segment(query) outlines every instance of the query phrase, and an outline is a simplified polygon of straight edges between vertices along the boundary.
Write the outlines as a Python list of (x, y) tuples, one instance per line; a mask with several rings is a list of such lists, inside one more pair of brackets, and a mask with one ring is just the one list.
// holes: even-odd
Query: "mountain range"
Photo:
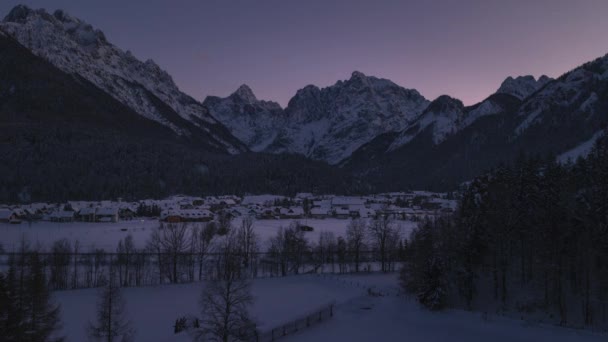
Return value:
[[(297, 91), (285, 109), (275, 102), (259, 100), (249, 86), (243, 85), (227, 98), (211, 96), (200, 102), (180, 91), (169, 74), (151, 60), (143, 62), (107, 41), (103, 32), (61, 10), (50, 13), (20, 5), (14, 8), (0, 24), (0, 125), (6, 133), (0, 146), (4, 159), (10, 159), (12, 167), (0, 167), (0, 201), (53, 197), (51, 187), (39, 179), (44, 173), (64, 184), (76, 179), (86, 189), (74, 195), (70, 189), (62, 197), (127, 196), (158, 196), (167, 192), (244, 191), (263, 192), (272, 190), (353, 192), (425, 188), (433, 190), (451, 189), (488, 168), (513, 161), (520, 154), (576, 156), (580, 148), (603, 134), (608, 117), (608, 55), (569, 71), (558, 78), (524, 76), (507, 78), (489, 98), (472, 106), (464, 106), (460, 100), (444, 95), (430, 101), (414, 89), (406, 89), (388, 80), (353, 72), (350, 78), (324, 88), (309, 85)], [(83, 172), (96, 163), (113, 167)], [(105, 191), (103, 177), (120, 180), (109, 182)], [(85, 165), (73, 160), (92, 158)]]

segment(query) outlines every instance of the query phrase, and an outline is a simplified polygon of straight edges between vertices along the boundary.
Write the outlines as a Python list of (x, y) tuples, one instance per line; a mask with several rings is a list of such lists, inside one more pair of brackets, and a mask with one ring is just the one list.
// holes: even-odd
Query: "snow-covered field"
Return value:
[[(491, 316), (485, 321), (480, 314), (453, 310), (435, 313), (422, 309), (410, 297), (398, 296), (397, 274), (364, 274), (360, 275), (304, 275), (279, 278), (254, 280), (253, 293), (256, 298), (252, 312), (262, 330), (267, 330), (310, 313), (332, 301), (337, 303), (334, 318), (284, 339), (286, 341), (430, 341), (559, 341), (605, 341), (608, 336), (600, 334), (548, 326), (535, 326), (521, 321)], [(172, 329), (175, 319), (184, 315), (200, 313), (197, 304), (202, 284), (192, 284), (124, 289), (128, 313), (137, 331), (136, 341), (165, 341), (180, 342), (189, 340), (186, 334), (174, 335)], [(94, 316), (97, 290), (89, 289), (55, 292), (55, 300), (62, 304), (64, 329), (69, 341), (85, 341), (85, 323)], [(385, 296), (376, 297), (366, 294), (371, 286), (375, 292), (383, 292)]]
[[(255, 300), (252, 313), (261, 330), (267, 330), (314, 311), (333, 301), (342, 303), (363, 293), (361, 288), (340, 285), (330, 281), (324, 281), (321, 276), (305, 275), (280, 278), (255, 279), (252, 290)], [(127, 303), (127, 313), (137, 331), (136, 341), (182, 341), (186, 337), (173, 335), (173, 325), (176, 319), (184, 315), (199, 315), (198, 302), (203, 283), (192, 283), (180, 285), (167, 285), (152, 287), (123, 289), (123, 296)], [(55, 292), (55, 300), (62, 305), (62, 316), (64, 324), (64, 332), (70, 341), (86, 341), (85, 327), (88, 321), (94, 318), (98, 289), (93, 289)]]
[[(11, 251), (18, 246), (23, 236), (33, 243), (40, 243), (45, 247), (57, 240), (65, 238), (72, 242), (78, 240), (82, 251), (87, 251), (90, 247), (102, 248), (108, 251), (114, 251), (119, 241), (129, 234), (133, 236), (137, 248), (143, 248), (151, 233), (159, 224), (158, 220), (146, 219), (138, 219), (130, 221), (121, 221), (117, 223), (96, 223), (78, 222), (66, 223), (44, 222), (36, 222), (29, 224), (25, 222), (19, 225), (15, 225), (0, 223), (0, 242), (6, 251)], [(320, 232), (327, 231), (333, 232), (337, 236), (345, 236), (346, 228), (350, 220), (344, 219), (300, 219), (300, 223), (314, 227), (314, 232), (306, 232), (309, 241), (317, 242)], [(288, 227), (293, 220), (256, 220), (253, 224), (262, 244), (274, 236), (280, 227)], [(413, 221), (397, 221), (401, 228), (402, 236), (406, 237), (417, 224)], [(236, 219), (232, 222), (235, 227), (240, 226), (240, 220)]]

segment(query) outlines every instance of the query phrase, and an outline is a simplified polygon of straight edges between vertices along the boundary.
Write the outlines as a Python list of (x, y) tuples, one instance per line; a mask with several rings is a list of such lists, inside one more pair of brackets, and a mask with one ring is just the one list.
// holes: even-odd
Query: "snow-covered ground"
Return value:
[[(255, 301), (251, 312), (261, 330), (268, 330), (316, 310), (334, 301), (340, 304), (365, 292), (360, 288), (328, 281), (319, 276), (308, 275), (279, 278), (255, 279), (252, 290)], [(128, 315), (137, 331), (136, 341), (176, 341), (189, 340), (184, 336), (176, 336), (173, 332), (173, 324), (177, 318), (187, 315), (199, 315), (198, 302), (203, 283), (137, 288), (127, 288), (122, 291), (127, 304)], [(62, 307), (63, 330), (69, 341), (86, 341), (85, 327), (88, 321), (94, 318), (98, 289), (93, 289), (55, 292), (55, 299)]]
[[(454, 310), (442, 312), (430, 312), (422, 308), (410, 297), (399, 295), (397, 274), (375, 274), (354, 275), (304, 275), (279, 278), (254, 280), (253, 291), (255, 301), (252, 311), (262, 331), (276, 327), (310, 313), (332, 301), (337, 303), (333, 319), (286, 337), (285, 341), (487, 341), (590, 341), (605, 341), (608, 336), (584, 331), (547, 326), (537, 326), (521, 321), (498, 317), (483, 319), (481, 314)], [(192, 284), (124, 289), (128, 313), (137, 331), (136, 341), (169, 341), (176, 342), (189, 341), (187, 334), (174, 335), (172, 329), (175, 319), (184, 315), (200, 313), (197, 305), (202, 284)], [(55, 298), (62, 306), (64, 329), (69, 341), (85, 341), (85, 327), (88, 320), (94, 317), (97, 289), (55, 292)], [(368, 288), (374, 288), (373, 292), (385, 294), (383, 296), (368, 296)]]
[[(19, 225), (15, 225), (0, 223), (0, 242), (6, 251), (15, 250), (24, 235), (33, 244), (40, 243), (47, 247), (55, 241), (64, 238), (72, 242), (78, 240), (82, 251), (87, 251), (91, 248), (102, 248), (108, 251), (114, 251), (119, 241), (129, 234), (133, 236), (136, 247), (143, 248), (151, 233), (159, 224), (158, 220), (147, 219), (139, 220), (121, 221), (117, 223), (97, 223), (77, 222), (67, 223), (45, 222), (23, 223)], [(313, 227), (314, 231), (305, 233), (310, 242), (317, 242), (320, 233), (324, 231), (333, 232), (336, 236), (345, 236), (346, 228), (350, 220), (346, 219), (300, 219), (301, 223)], [(293, 220), (260, 220), (254, 221), (254, 226), (262, 244), (274, 236), (280, 227), (288, 227)], [(396, 221), (401, 227), (401, 235), (407, 237), (417, 223), (409, 221)], [(240, 226), (240, 218), (233, 221), (235, 227)]]

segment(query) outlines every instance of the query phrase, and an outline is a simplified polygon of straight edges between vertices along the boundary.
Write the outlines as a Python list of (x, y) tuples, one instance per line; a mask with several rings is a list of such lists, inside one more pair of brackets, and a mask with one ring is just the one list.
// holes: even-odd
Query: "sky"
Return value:
[(581, 64), (608, 53), (608, 0), (416, 0), (172, 0), (41, 0), (23, 1), (1, 0), (0, 11), (4, 17), (14, 5), (21, 3), (34, 8), (62, 9), (102, 30), (110, 42), (143, 60), (152, 59), (169, 72), (181, 90), (200, 100), (209, 95), (227, 96), (243, 84), (249, 85), (259, 99), (278, 101), (284, 107), (297, 90), (309, 84), (325, 87), (348, 78), (355, 69), (369, 75), (389, 79), (406, 88), (414, 88), (430, 100), (445, 94), (461, 99), (467, 105), (477, 103), (495, 91), (507, 76), (527, 75), (556, 77)]

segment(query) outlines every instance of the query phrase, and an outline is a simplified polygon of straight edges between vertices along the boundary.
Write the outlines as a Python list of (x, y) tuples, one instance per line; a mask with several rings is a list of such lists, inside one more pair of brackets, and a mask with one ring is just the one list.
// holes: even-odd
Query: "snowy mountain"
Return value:
[(231, 133), (246, 144), (253, 151), (263, 151), (276, 136), (278, 128), (283, 126), (285, 121), (283, 109), (275, 102), (258, 100), (251, 89), (246, 85), (242, 85), (232, 94), (226, 98), (221, 98), (213, 96), (209, 96), (204, 100), (203, 105), (208, 108), (211, 115), (227, 126)]
[(325, 160), (331, 164), (335, 164), (348, 157), (358, 148), (381, 134), (401, 130), (416, 118), (427, 106), (429, 102), (415, 90), (402, 88), (389, 80), (364, 75), (356, 70), (347, 81), (339, 81), (334, 85), (321, 89), (310, 85), (298, 91), (286, 107), (287, 125), (281, 129), (275, 141), (269, 146), (268, 151), (276, 153), (281, 152), (299, 153), (314, 159)]
[(516, 97), (521, 100), (526, 98), (541, 88), (546, 84), (553, 80), (545, 75), (543, 75), (537, 80), (531, 75), (526, 76), (520, 76), (515, 78), (509, 77), (503, 82), (497, 91), (499, 93), (509, 94)]
[(389, 151), (394, 150), (408, 143), (425, 130), (430, 129), (432, 136), (432, 144), (436, 145), (444, 141), (450, 136), (470, 125), (482, 117), (497, 114), (505, 111), (504, 104), (495, 97), (491, 97), (474, 106), (468, 107), (464, 107), (461, 101), (450, 97), (445, 94), (433, 101), (421, 116), (409, 126), (399, 133), (388, 149)]
[[(517, 114), (522, 120), (516, 129), (515, 134), (520, 135), (531, 127), (538, 125), (548, 126), (567, 123), (572, 121), (579, 122), (592, 122), (602, 116), (601, 110), (605, 110), (603, 102), (605, 97), (608, 80), (608, 55), (591, 62), (585, 64), (563, 75), (556, 80), (548, 84), (532, 96), (524, 101)], [(560, 117), (559, 122), (554, 122), (556, 117)]]
[(429, 102), (416, 91), (403, 88), (388, 80), (366, 76), (360, 72), (353, 72), (350, 79), (322, 89), (312, 85), (300, 89), (290, 101), (286, 109), (282, 110), (277, 103), (257, 100), (248, 86), (242, 86), (234, 93), (226, 98), (209, 97), (204, 102), (211, 114), (228, 127), (233, 134), (245, 142), (251, 150), (275, 153), (293, 153), (334, 164), (350, 156), (352, 152), (378, 135), (388, 132), (398, 131), (405, 127), (426, 108)]
[(464, 108), (461, 102), (444, 95), (433, 101), (423, 113), (407, 127), (398, 133), (382, 134), (363, 146), (339, 165), (358, 176), (373, 180), (380, 190), (413, 185), (430, 189), (444, 189), (452, 187), (500, 163), (509, 163), (522, 153), (544, 157), (551, 155), (564, 159), (583, 150), (587, 151), (597, 138), (602, 135), (608, 123), (608, 54), (573, 70), (554, 80), (542, 77), (537, 81), (530, 77), (508, 78), (497, 92), (478, 104)]
[(217, 149), (232, 153), (244, 152), (248, 149), (231, 135), (220, 123), (211, 116), (203, 105), (180, 91), (169, 75), (151, 60), (142, 63), (128, 51), (124, 51), (108, 42), (103, 33), (85, 22), (59, 10), (51, 14), (42, 9), (34, 10), (19, 4), (8, 14), (0, 25), (0, 30), (14, 38), (38, 56), (43, 58), (65, 72), (83, 77), (119, 101), (146, 118), (161, 123), (180, 135), (196, 140), (204, 139)]

